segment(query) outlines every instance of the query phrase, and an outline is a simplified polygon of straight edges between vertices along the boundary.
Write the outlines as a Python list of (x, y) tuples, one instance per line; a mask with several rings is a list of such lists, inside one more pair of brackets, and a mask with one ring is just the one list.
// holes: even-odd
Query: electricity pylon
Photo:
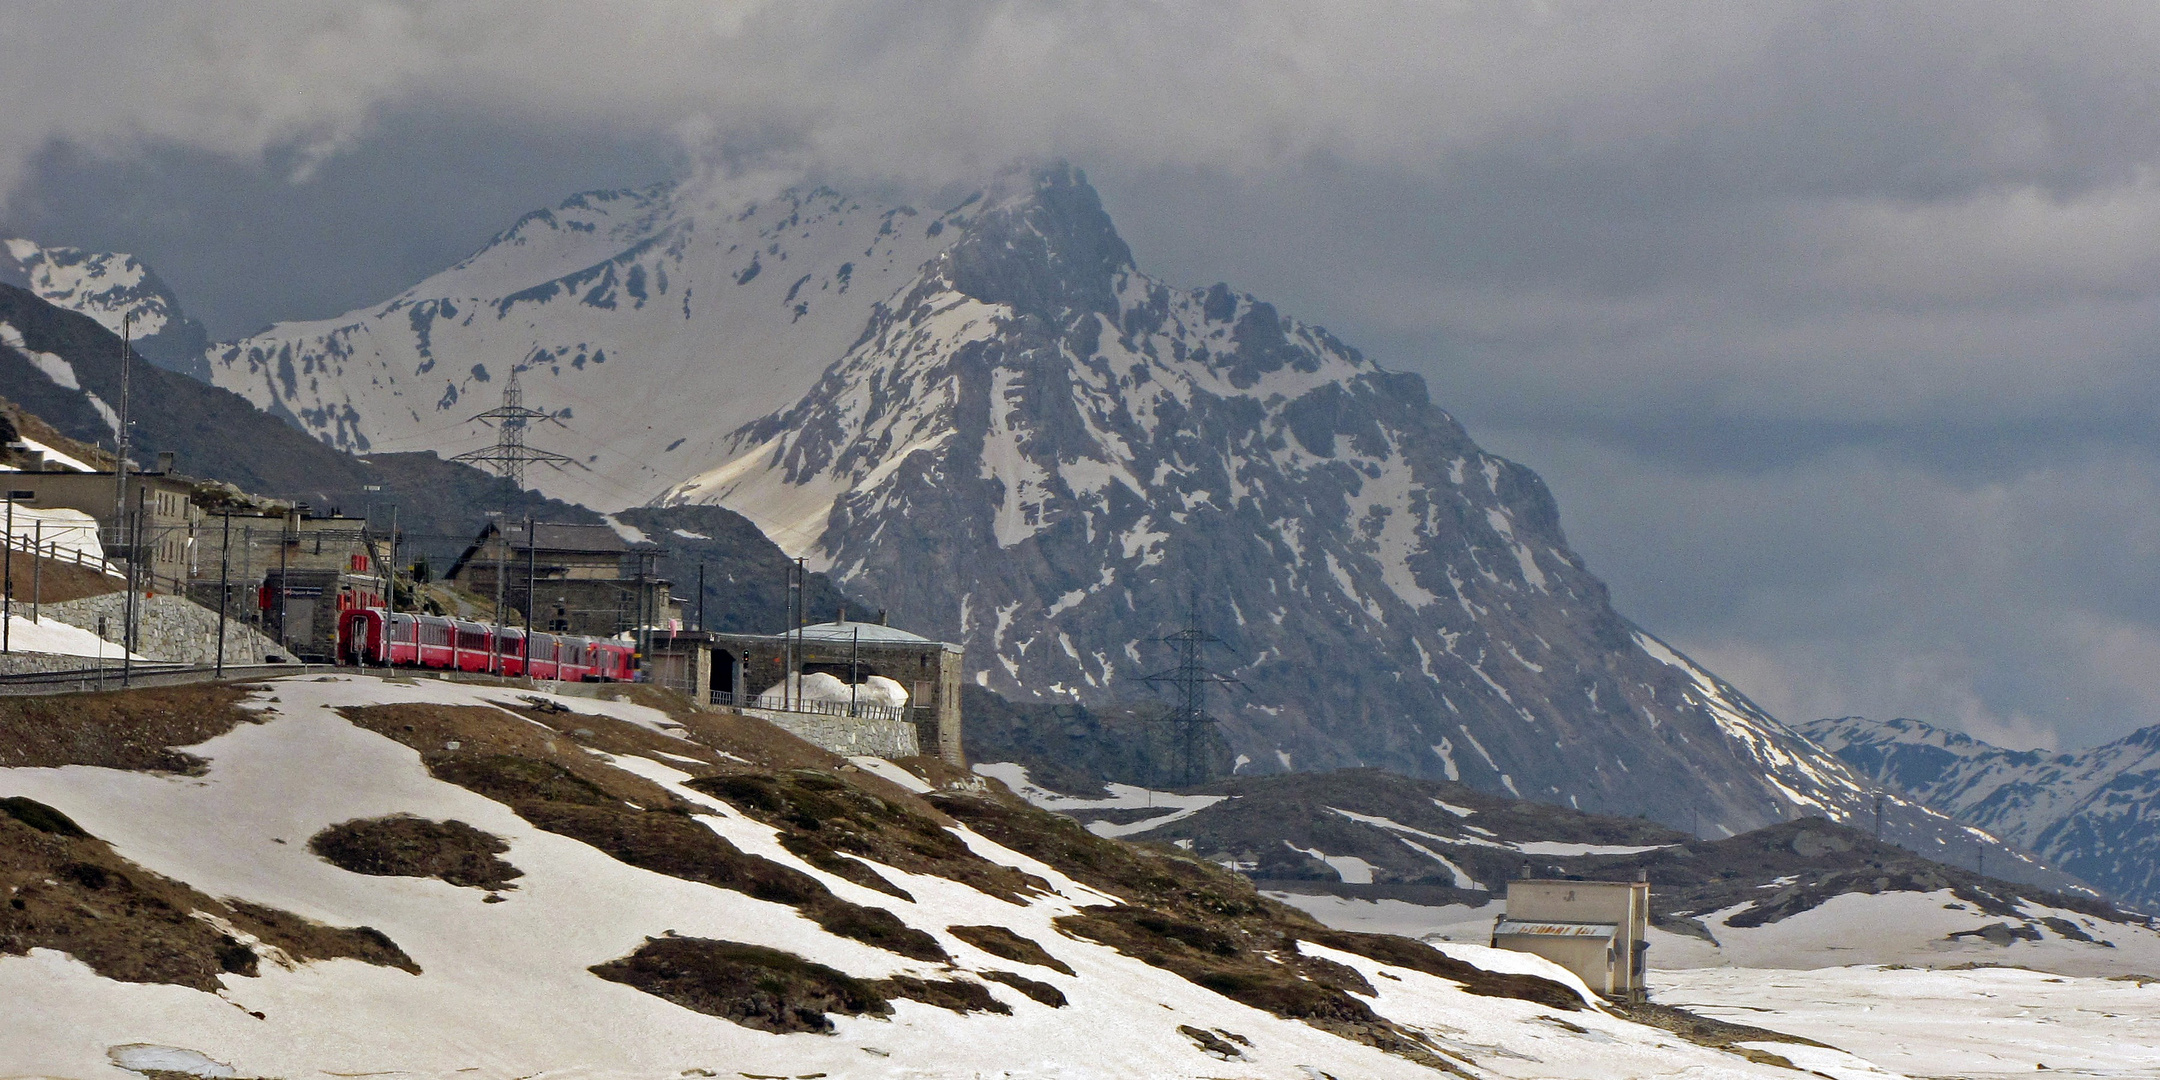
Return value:
[(476, 465), (486, 466), (511, 482), (513, 491), (521, 494), (525, 489), (525, 465), (538, 462), (560, 470), (564, 465), (581, 465), (572, 457), (530, 447), (525, 442), (527, 428), (535, 420), (545, 420), (559, 423), (550, 413), (524, 407), (520, 379), (520, 368), (513, 367), (503, 391), (502, 404), (497, 408), (478, 414), (470, 419), (497, 427), (498, 439), (494, 445), (454, 456), (451, 460)]
[(1239, 679), (1209, 670), (1204, 663), (1207, 645), (1225, 645), (1222, 641), (1202, 629), (1197, 592), (1193, 596), (1185, 629), (1154, 640), (1173, 645), (1179, 660), (1175, 667), (1143, 677), (1142, 681), (1157, 687), (1167, 684), (1175, 688), (1178, 696), (1176, 706), (1166, 721), (1171, 723), (1179, 741), (1184, 786), (1196, 783), (1195, 765), (1199, 732), (1203, 725), (1212, 723), (1205, 711), (1205, 692), (1210, 685), (1243, 686)]

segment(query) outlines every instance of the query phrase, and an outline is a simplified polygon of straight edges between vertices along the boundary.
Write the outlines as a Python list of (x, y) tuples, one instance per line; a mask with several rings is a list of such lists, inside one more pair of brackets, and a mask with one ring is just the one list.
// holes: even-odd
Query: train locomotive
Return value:
[(338, 623), (338, 661), (358, 666), (414, 667), (565, 681), (598, 682), (635, 681), (635, 647), (625, 642), (574, 635), (535, 632), (446, 617), (401, 612), (393, 614), (381, 608), (369, 607), (345, 610)]

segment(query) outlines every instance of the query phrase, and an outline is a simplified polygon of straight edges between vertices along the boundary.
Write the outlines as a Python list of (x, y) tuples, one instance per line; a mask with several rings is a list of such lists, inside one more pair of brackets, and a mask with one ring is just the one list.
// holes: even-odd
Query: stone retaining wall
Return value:
[[(180, 596), (162, 594), (139, 599), (136, 653), (143, 656), (195, 665), (207, 665), (216, 661), (218, 612)], [(107, 618), (106, 640), (118, 643), (122, 640), (127, 595), (124, 591), (42, 606), (44, 616), (96, 633), (99, 616)], [(290, 658), (290, 652), (237, 619), (227, 619), (225, 663), (232, 664), (256, 664), (273, 655)]]
[(904, 721), (810, 714), (751, 708), (744, 708), (736, 711), (765, 720), (821, 748), (841, 755), (866, 755), (889, 758), (916, 756), (920, 751), (916, 725)]

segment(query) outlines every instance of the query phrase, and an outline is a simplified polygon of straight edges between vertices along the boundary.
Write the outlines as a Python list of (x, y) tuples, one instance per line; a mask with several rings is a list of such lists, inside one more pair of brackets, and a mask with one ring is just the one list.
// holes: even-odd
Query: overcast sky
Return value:
[(2078, 748), (2160, 721), (2160, 172), (2160, 6), (2145, 4), (1077, 3), (394, 3), (10, 3), (0, 26), (0, 232), (145, 256), (218, 337), (379, 301), (469, 252), (520, 214), (582, 189), (642, 184), (699, 170), (791, 170), (839, 184), (925, 190), (1025, 157), (1065, 156), (1089, 171), (1145, 269), (1181, 284), (1226, 280), (1329, 327), (1388, 366), (1420, 372), (1484, 445), (1539, 469), (1555, 489), (1570, 536), (1630, 616), (1704, 661), (1783, 717), (1912, 715), (2010, 745)]

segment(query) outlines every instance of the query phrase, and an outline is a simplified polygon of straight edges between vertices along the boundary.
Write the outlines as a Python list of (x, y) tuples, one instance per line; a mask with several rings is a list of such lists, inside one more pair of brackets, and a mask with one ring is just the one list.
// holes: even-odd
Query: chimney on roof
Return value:
[(889, 625), (887, 610), (883, 608), (879, 608), (877, 615), (877, 623), (882, 626)]
[(158, 452), (156, 459), (156, 472), (163, 474), (171, 474), (176, 472), (176, 453), (171, 451)]
[(847, 620), (847, 610), (844, 603), (839, 606), (835, 622), (843, 625)]

